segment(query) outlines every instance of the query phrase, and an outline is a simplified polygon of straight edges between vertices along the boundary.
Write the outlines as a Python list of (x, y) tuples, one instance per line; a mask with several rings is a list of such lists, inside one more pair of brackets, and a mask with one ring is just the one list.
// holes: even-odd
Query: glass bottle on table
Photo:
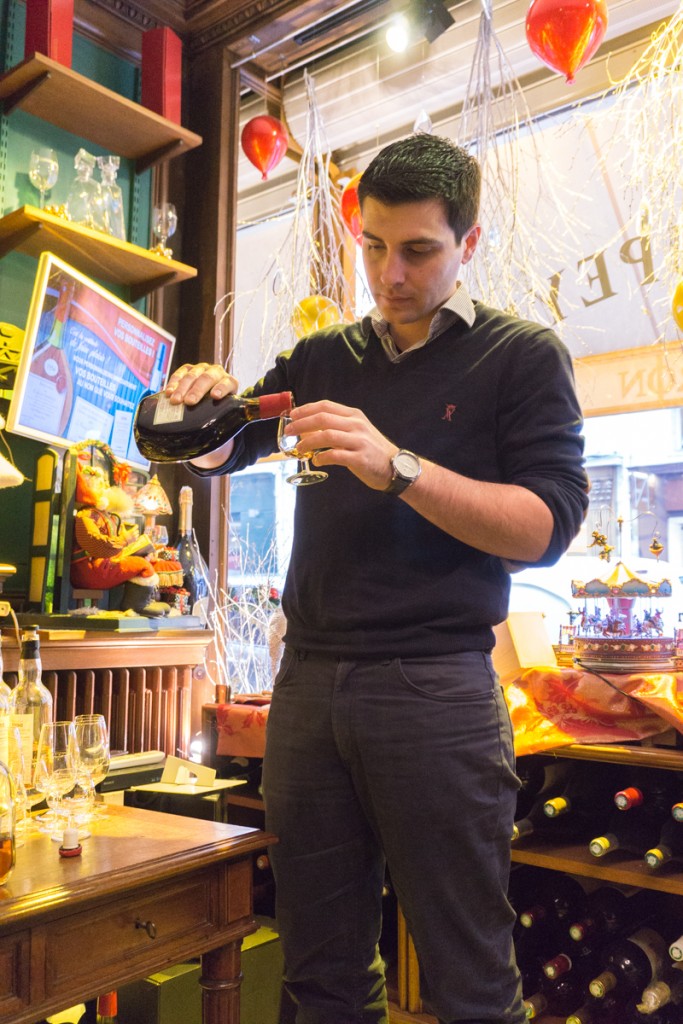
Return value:
[(5, 762), (0, 761), (0, 886), (6, 882), (10, 875), (15, 863), (15, 794), (14, 783), (9, 769)]
[(209, 575), (208, 568), (200, 552), (193, 530), (192, 516), (193, 510), (193, 492), (191, 486), (182, 486), (179, 493), (179, 531), (175, 546), (178, 551), (178, 557), (183, 569), (183, 585), (190, 595), (190, 610), (192, 614), (200, 616), (204, 621), (208, 621), (208, 611), (207, 606), (209, 591)]
[(40, 654), (40, 643), (37, 627), (27, 627), (22, 631), (21, 648), (18, 669), (18, 681), (10, 694), (10, 724), (19, 728), (27, 776), (24, 780), (29, 806), (33, 806), (43, 800), (43, 793), (35, 788), (34, 781), (38, 742), (42, 725), (51, 722), (53, 717), (53, 701), (51, 693), (42, 682), (42, 666)]

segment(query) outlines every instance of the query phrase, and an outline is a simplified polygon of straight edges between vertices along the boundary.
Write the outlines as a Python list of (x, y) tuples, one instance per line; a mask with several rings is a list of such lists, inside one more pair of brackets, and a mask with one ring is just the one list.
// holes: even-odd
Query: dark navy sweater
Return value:
[[(258, 384), (244, 393), (255, 394), (292, 390), (297, 405), (326, 398), (359, 409), (391, 441), (459, 474), (486, 481), (518, 484), (536, 493), (551, 510), (555, 525), (550, 545), (538, 565), (554, 564), (579, 530), (588, 500), (582, 453), (581, 418), (568, 351), (551, 330), (506, 315), (477, 302), (474, 326), (459, 321), (402, 361), (391, 363), (367, 322), (335, 327), (310, 335), (280, 357)], [(401, 499), (367, 488), (346, 468), (332, 466), (326, 483), (297, 491), (293, 550), (283, 596), (288, 642), (300, 648), (353, 657), (421, 656), (493, 648), (492, 626), (506, 619), (511, 580), (500, 559), (463, 544), (424, 519)], [(212, 473), (233, 472), (276, 450), (276, 420), (250, 424), (236, 439), (231, 460)]]

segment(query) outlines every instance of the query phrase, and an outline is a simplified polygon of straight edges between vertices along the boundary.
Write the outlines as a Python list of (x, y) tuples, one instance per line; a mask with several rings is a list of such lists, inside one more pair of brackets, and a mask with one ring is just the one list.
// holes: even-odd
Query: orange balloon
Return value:
[(349, 180), (342, 192), (340, 203), (340, 210), (342, 218), (347, 228), (359, 245), (362, 241), (362, 220), (358, 195), (358, 184), (362, 175), (359, 173)]
[(297, 338), (301, 338), (314, 331), (323, 329), (334, 324), (342, 322), (342, 317), (338, 307), (331, 299), (318, 295), (312, 295), (303, 299), (295, 306), (292, 318), (292, 322)]
[(678, 327), (683, 331), (683, 279), (677, 283), (672, 300), (672, 313), (675, 321)]
[(289, 138), (287, 130), (283, 123), (276, 118), (269, 115), (262, 115), (252, 119), (244, 125), (241, 135), (241, 143), (244, 153), (253, 165), (262, 172), (262, 179), (266, 181), (268, 173), (276, 167), (285, 155), (289, 142)]
[(534, 54), (552, 69), (565, 75), (567, 83), (571, 84), (577, 71), (585, 65), (597, 50), (606, 32), (608, 17), (606, 0), (533, 0), (528, 10), (526, 18), (526, 34), (529, 45)]

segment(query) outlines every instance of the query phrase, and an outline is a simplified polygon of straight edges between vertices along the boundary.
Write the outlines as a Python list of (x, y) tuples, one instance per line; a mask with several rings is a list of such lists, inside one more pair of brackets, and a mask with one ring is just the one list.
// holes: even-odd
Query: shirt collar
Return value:
[(377, 334), (388, 357), (393, 362), (397, 362), (407, 357), (413, 352), (429, 343), (459, 319), (465, 322), (468, 327), (472, 327), (476, 317), (475, 307), (465, 284), (460, 281), (455, 291), (437, 311), (431, 321), (427, 337), (423, 340), (402, 352), (397, 348), (390, 334), (390, 326), (375, 306), (362, 318), (361, 327), (366, 338), (372, 328)]

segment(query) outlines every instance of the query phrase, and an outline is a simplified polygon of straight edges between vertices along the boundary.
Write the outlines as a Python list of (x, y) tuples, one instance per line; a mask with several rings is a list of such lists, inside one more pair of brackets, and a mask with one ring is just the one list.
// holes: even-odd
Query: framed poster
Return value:
[(145, 393), (160, 390), (166, 381), (174, 347), (174, 337), (138, 311), (48, 251), (39, 258), (16, 381), (7, 419), (8, 430), (64, 448), (89, 438), (107, 443), (116, 457), (146, 470), (149, 465), (135, 446), (132, 427), (136, 407)]

